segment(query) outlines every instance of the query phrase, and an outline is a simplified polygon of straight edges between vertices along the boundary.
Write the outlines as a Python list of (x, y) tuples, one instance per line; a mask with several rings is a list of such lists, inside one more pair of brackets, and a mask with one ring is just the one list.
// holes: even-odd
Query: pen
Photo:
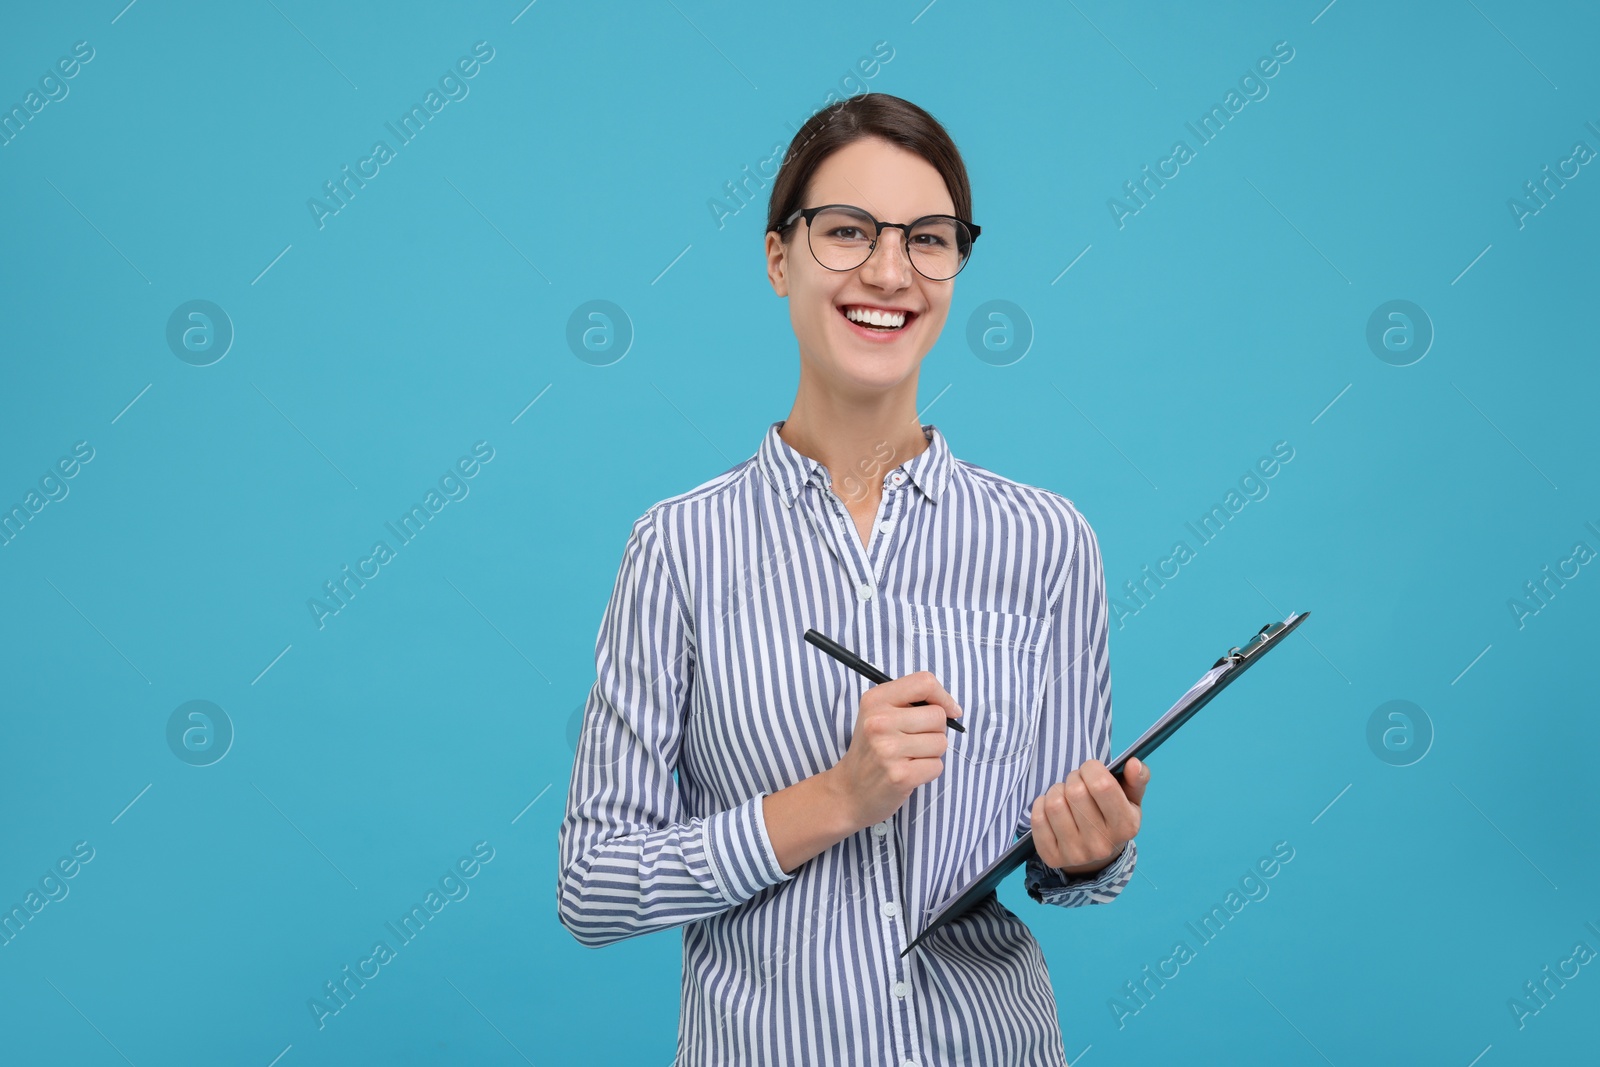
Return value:
[[(841, 645), (814, 629), (808, 629), (804, 636), (805, 640), (848, 667), (856, 671), (876, 684), (883, 684), (893, 680), (885, 673), (867, 662)], [(954, 718), (947, 717), (946, 722), (948, 727), (962, 733), (966, 732), (963, 726)], [(915, 701), (912, 706), (926, 706), (928, 701)]]

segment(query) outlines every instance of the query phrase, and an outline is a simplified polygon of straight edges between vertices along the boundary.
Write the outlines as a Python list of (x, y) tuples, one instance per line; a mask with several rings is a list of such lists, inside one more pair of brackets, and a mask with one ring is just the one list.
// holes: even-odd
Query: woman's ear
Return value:
[(768, 231), (765, 236), (765, 251), (769, 281), (778, 297), (787, 297), (787, 250), (778, 231)]

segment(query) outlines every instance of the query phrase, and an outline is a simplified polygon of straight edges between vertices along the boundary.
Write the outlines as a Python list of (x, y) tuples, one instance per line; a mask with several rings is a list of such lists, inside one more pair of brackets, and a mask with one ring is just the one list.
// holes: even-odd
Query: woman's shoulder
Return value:
[(1070, 532), (1091, 532), (1087, 521), (1072, 499), (1053, 490), (1014, 479), (965, 460), (957, 459), (955, 463), (970, 491), (989, 501), (997, 502), (1020, 516), (1036, 521), (1041, 515), (1059, 524), (1061, 528)]
[(634, 522), (635, 529), (642, 526), (681, 526), (687, 523), (703, 523), (707, 516), (722, 510), (718, 505), (729, 493), (736, 492), (755, 472), (754, 459), (747, 459), (693, 487), (660, 499), (649, 506)]
[(1071, 575), (1082, 560), (1097, 561), (1100, 555), (1094, 531), (1073, 500), (1057, 491), (1011, 478), (969, 462), (958, 460), (959, 475), (952, 479), (952, 487), (970, 496), (969, 506), (961, 507), (959, 512), (983, 516), (982, 522), (999, 522), (1003, 529), (990, 531), (991, 544), (1002, 539), (1014, 545), (1026, 543), (1044, 546), (1047, 551), (1012, 553), (1012, 561), (1027, 558), (1033, 561), (1033, 572), (1023, 581), (1030, 589), (1051, 591), (1038, 594), (1048, 603), (1066, 591)]

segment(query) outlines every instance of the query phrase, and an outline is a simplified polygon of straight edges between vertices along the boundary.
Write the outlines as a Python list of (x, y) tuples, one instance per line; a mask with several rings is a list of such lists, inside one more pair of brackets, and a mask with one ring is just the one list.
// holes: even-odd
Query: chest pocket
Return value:
[(1038, 735), (1038, 707), (1043, 688), (1051, 620), (997, 611), (948, 607), (901, 601), (897, 610), (904, 674), (927, 669), (950, 691), (964, 712), (960, 720), (966, 732), (950, 731), (946, 762), (947, 773), (960, 764), (1002, 773), (1022, 764), (1032, 748)]

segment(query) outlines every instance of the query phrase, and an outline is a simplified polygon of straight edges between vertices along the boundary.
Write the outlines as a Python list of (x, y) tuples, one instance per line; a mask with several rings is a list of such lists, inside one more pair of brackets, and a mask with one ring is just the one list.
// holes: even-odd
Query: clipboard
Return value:
[[(1309, 615), (1309, 611), (1290, 614), (1284, 621), (1266, 624), (1242, 647), (1234, 645), (1183, 696), (1107, 768), (1120, 779), (1129, 759), (1136, 757), (1142, 762), (1196, 713), (1219, 693), (1275, 647)], [(1009, 873), (1038, 855), (1030, 829), (961, 891), (938, 908), (934, 918), (901, 953), (901, 957), (938, 929), (964, 914), (992, 892)]]

